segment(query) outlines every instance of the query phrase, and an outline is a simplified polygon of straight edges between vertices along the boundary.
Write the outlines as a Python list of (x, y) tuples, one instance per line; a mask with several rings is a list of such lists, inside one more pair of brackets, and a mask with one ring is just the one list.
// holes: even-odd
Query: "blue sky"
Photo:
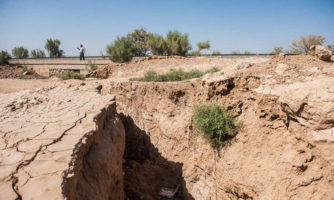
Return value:
[(79, 55), (76, 49), (81, 42), (85, 45), (87, 55), (97, 55), (118, 36), (124, 35), (136, 28), (144, 27), (147, 31), (164, 34), (169, 30), (175, 29), (188, 34), (192, 46), (196, 49), (196, 42), (210, 40), (211, 46), (210, 53), (214, 50), (219, 50), (223, 53), (229, 53), (233, 50), (248, 50), (254, 53), (266, 53), (272, 50), (274, 46), (282, 46), (287, 49), (292, 40), (298, 39), (302, 36), (312, 34), (320, 34), (326, 38), (326, 44), (334, 44), (334, 0), (281, 0), (277, 1), (251, 0), (236, 0), (232, 1), (216, 0), (140, 0), (124, 0), (120, 1), (112, 0), (74, 0), (0, 0), (0, 49), (9, 51), (16, 46), (24, 46), (30, 50), (38, 48), (44, 50), (44, 44), (48, 38), (58, 39), (62, 42), (61, 47), (67, 56)]

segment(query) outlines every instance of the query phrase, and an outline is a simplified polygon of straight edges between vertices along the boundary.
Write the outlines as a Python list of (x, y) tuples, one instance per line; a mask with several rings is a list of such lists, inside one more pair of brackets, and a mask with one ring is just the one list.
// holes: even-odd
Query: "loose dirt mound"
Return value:
[(43, 78), (43, 77), (37, 74), (34, 70), (30, 69), (26, 69), (23, 67), (8, 65), (0, 65), (0, 78), (3, 79), (36, 79)]

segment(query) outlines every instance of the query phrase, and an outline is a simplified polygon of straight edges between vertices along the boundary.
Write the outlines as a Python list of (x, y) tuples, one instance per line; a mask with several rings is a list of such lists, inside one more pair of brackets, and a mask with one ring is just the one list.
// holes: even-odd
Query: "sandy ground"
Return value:
[(47, 86), (50, 86), (56, 83), (57, 81), (57, 79), (28, 79), (30, 80), (24, 79), (0, 79), (0, 93), (9, 93), (16, 92), (29, 89), (34, 89)]

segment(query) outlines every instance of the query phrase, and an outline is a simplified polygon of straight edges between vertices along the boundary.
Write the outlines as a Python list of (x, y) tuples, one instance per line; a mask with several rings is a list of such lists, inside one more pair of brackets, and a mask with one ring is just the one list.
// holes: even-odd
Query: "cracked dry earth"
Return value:
[[(93, 199), (105, 199), (109, 197), (121, 199), (121, 197), (109, 195), (109, 193), (99, 193), (102, 191), (93, 187), (89, 190), (81, 189), (88, 184), (95, 184), (97, 188), (103, 184), (97, 181), (103, 181), (104, 187), (109, 187), (111, 194), (113, 189), (122, 191), (122, 184), (114, 185), (109, 181), (97, 180), (90, 179), (93, 173), (88, 170), (95, 170), (95, 178), (99, 178), (99, 174), (109, 174), (114, 179), (113, 183), (121, 179), (122, 175), (121, 167), (117, 167), (116, 162), (121, 162), (124, 146), (124, 128), (115, 115), (115, 105), (114, 96), (110, 95), (100, 96), (97, 85), (93, 84), (89, 86), (79, 82), (75, 82), (31, 91), (24, 91), (12, 94), (1, 94), (0, 115), (1, 148), (0, 159), (0, 200), (19, 199), (63, 199), (65, 194), (69, 199), (85, 199), (80, 197), (89, 197)], [(114, 158), (108, 158), (100, 152), (113, 153)], [(76, 197), (73, 196), (73, 190), (81, 190), (80, 194), (75, 193)], [(104, 125), (106, 120), (111, 125)], [(100, 141), (102, 136), (105, 141)], [(113, 146), (113, 142), (118, 143)], [(110, 169), (98, 168), (105, 167)]]
[[(8, 94), (1, 94), (0, 111), (1, 150), (0, 155), (0, 199), (143, 199), (147, 200), (166, 199), (160, 195), (162, 188), (176, 190), (175, 195), (169, 199), (230, 200), (297, 200), (301, 199), (334, 200), (334, 63), (321, 61), (311, 56), (276, 56), (266, 61), (251, 64), (239, 70), (233, 70), (231, 66), (216, 73), (188, 81), (164, 83), (116, 82), (111, 79), (100, 81), (76, 81), (58, 82), (54, 86)], [(225, 107), (244, 124), (237, 136), (219, 150), (213, 149), (210, 144), (194, 132), (192, 126), (193, 106), (206, 103), (216, 103)]]

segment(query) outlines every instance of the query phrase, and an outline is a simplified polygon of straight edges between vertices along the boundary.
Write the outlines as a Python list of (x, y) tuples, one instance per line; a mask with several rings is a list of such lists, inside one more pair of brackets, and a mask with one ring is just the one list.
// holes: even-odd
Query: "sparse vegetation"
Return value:
[(148, 38), (149, 40), (149, 36), (148, 34), (144, 28), (140, 28), (142, 29), (135, 29), (133, 32), (128, 34), (127, 37), (133, 44), (133, 56), (143, 56), (147, 55), (149, 48), (147, 44)]
[(89, 61), (88, 64), (88, 70), (89, 72), (93, 72), (94, 71), (98, 68), (96, 64), (92, 63)]
[(148, 38), (146, 42), (147, 47), (148, 47), (153, 55), (158, 55), (162, 56), (163, 55), (167, 55), (167, 45), (165, 40), (162, 35), (156, 34), (151, 34), (153, 33), (149, 34)]
[(72, 79), (84, 80), (85, 78), (83, 74), (82, 76), (82, 74), (71, 71), (67, 71), (60, 73), (56, 76), (61, 80), (65, 80)]
[(291, 43), (290, 48), (291, 49), (287, 52), (294, 54), (308, 54), (309, 52), (310, 47), (313, 45), (322, 45), (325, 41), (326, 39), (323, 37), (319, 35), (310, 35), (308, 36), (302, 36), (299, 41), (295, 41), (294, 39)]
[(20, 47), (16, 47), (12, 49), (12, 55), (16, 58), (28, 58), (28, 50), (25, 48), (21, 46)]
[(332, 51), (332, 54), (334, 54), (334, 45), (327, 45), (327, 48)]
[(50, 38), (51, 39), (48, 39), (45, 45), (45, 48), (48, 52), (50, 57), (62, 57), (64, 54), (63, 50), (60, 50), (59, 48), (61, 44), (61, 42), (57, 39), (54, 40)]
[(241, 52), (240, 51), (232, 50), (232, 54), (241, 54)]
[(172, 31), (170, 31), (167, 33), (166, 40), (167, 51), (167, 55), (174, 55), (185, 56), (187, 53), (191, 48), (188, 38), (188, 36), (187, 34), (183, 34), (176, 30)]
[(122, 63), (131, 61), (133, 56), (133, 51), (134, 47), (132, 41), (126, 37), (117, 37), (115, 41), (111, 44), (106, 47), (106, 53), (112, 61)]
[(214, 51), (213, 50), (212, 55), (220, 55), (221, 53), (221, 52), (217, 50), (218, 51)]
[(206, 49), (210, 49), (210, 43), (208, 39), (207, 41), (203, 42), (201, 42), (197, 43), (198, 51), (200, 55), (201, 50)]
[(236, 135), (237, 131), (240, 126), (238, 120), (229, 112), (223, 107), (215, 104), (206, 104), (208, 105), (195, 106), (195, 113), (193, 117), (193, 125), (196, 132), (201, 134), (215, 147), (219, 147), (225, 144), (227, 140)]
[(37, 49), (35, 49), (31, 51), (31, 57), (34, 58), (42, 58), (46, 57), (45, 52), (43, 50)]
[(270, 52), (268, 53), (271, 54), (278, 54), (283, 53), (283, 47), (279, 46), (275, 46), (273, 50)]
[(246, 51), (245, 49), (244, 54), (251, 54), (251, 52), (247, 50)]
[(1, 51), (0, 54), (0, 64), (8, 64), (8, 60), (12, 58), (11, 57), (10, 54), (6, 51)]
[(178, 70), (172, 70), (168, 73), (162, 74), (157, 74), (155, 71), (151, 70), (145, 73), (144, 77), (138, 78), (133, 78), (129, 80), (131, 81), (135, 81), (154, 82), (160, 82), (179, 81), (186, 80), (194, 78), (198, 78), (208, 73), (214, 73), (219, 71), (219, 69), (218, 67), (214, 67), (206, 71), (194, 70), (187, 72), (184, 71), (180, 69)]

